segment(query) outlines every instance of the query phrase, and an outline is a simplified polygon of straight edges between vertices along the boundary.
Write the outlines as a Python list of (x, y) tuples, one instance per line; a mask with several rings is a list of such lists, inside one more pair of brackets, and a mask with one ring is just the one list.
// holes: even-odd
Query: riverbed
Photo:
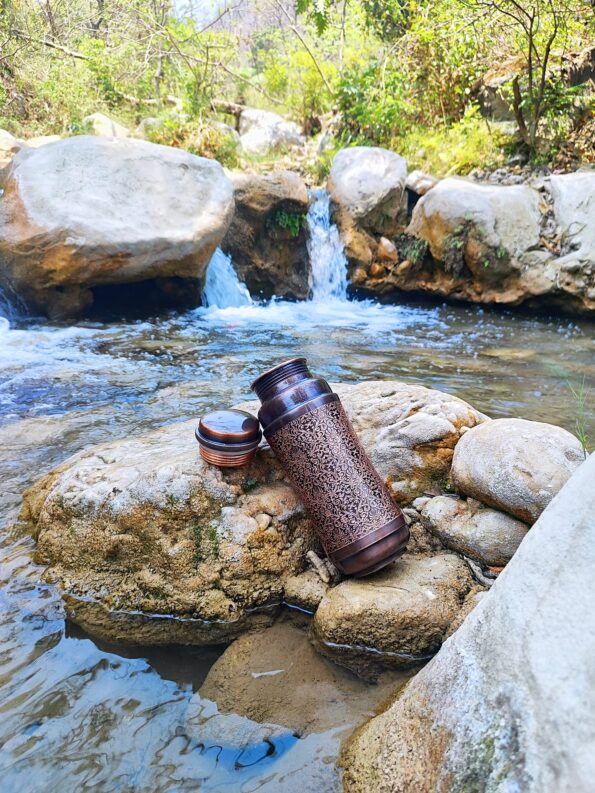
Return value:
[[(207, 408), (234, 404), (250, 397), (249, 383), (261, 370), (296, 354), (306, 355), (313, 371), (333, 381), (355, 382), (366, 379), (400, 379), (452, 392), (492, 416), (518, 416), (556, 423), (573, 430), (580, 409), (571, 389), (595, 389), (595, 326), (586, 322), (552, 317), (542, 318), (463, 307), (406, 304), (391, 306), (329, 298), (301, 303), (248, 304), (222, 309), (214, 307), (138, 321), (88, 322), (66, 327), (23, 317), (3, 324), (0, 340), (0, 421), (3, 523), (0, 593), (3, 609), (0, 682), (3, 719), (0, 724), (2, 791), (180, 791), (184, 790), (303, 791), (306, 783), (328, 790), (339, 790), (339, 773), (334, 764), (341, 741), (355, 725), (352, 719), (325, 729), (303, 735), (283, 723), (266, 727), (240, 714), (219, 713), (216, 704), (200, 695), (201, 684), (224, 648), (128, 648), (100, 646), (70, 625), (52, 584), (41, 582), (42, 570), (30, 561), (34, 543), (14, 524), (23, 490), (51, 467), (83, 447), (183, 419), (196, 418)], [(595, 434), (592, 400), (587, 402), (584, 423)], [(368, 711), (368, 716), (378, 696), (371, 691)]]

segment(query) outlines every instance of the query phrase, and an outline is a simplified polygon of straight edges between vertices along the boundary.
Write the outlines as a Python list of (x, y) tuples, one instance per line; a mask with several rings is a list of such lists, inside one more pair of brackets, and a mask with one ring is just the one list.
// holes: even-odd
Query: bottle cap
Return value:
[(247, 463), (252, 459), (261, 440), (262, 434), (258, 419), (248, 412), (234, 409), (223, 409), (210, 412), (202, 417), (195, 431), (195, 435), (199, 445), (199, 450), (202, 457), (208, 463), (222, 467), (238, 467)]

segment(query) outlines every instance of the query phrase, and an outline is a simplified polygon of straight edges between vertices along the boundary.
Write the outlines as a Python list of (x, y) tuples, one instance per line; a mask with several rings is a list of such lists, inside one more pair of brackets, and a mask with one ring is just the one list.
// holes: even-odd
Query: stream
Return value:
[[(6, 302), (0, 324), (0, 462), (3, 535), (0, 544), (0, 598), (3, 618), (0, 624), (0, 790), (4, 793), (104, 791), (166, 793), (182, 791), (339, 791), (340, 775), (335, 763), (341, 740), (379, 704), (379, 691), (337, 671), (334, 685), (358, 691), (359, 712), (335, 710), (332, 724), (300, 730), (291, 722), (261, 724), (240, 713), (220, 712), (214, 700), (201, 696), (201, 686), (225, 648), (136, 648), (100, 645), (68, 623), (59, 597), (32, 559), (34, 543), (16, 522), (22, 491), (52, 467), (83, 447), (198, 416), (208, 408), (231, 405), (251, 397), (248, 384), (263, 370), (292, 355), (306, 355), (312, 370), (332, 381), (357, 382), (368, 378), (405, 380), (453, 393), (492, 417), (515, 416), (555, 423), (573, 431), (578, 419), (595, 439), (595, 324), (586, 321), (459, 306), (413, 303), (389, 305), (347, 299), (346, 263), (335, 228), (330, 224), (327, 195), (317, 194), (309, 214), (312, 300), (295, 303), (274, 300), (259, 304), (236, 279), (233, 263), (218, 250), (210, 264), (202, 308), (145, 320), (86, 321), (70, 326), (27, 317)], [(255, 676), (280, 671), (271, 657), (270, 668), (254, 670)], [(581, 409), (580, 390), (590, 393)]]

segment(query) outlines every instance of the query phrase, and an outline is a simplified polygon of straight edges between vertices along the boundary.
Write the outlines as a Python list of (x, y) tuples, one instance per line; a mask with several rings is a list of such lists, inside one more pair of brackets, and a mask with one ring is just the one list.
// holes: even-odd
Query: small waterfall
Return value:
[(28, 311), (22, 299), (15, 295), (9, 296), (6, 290), (0, 288), (0, 326), (4, 328), (8, 327), (11, 323), (17, 320), (28, 316)]
[(309, 281), (311, 300), (315, 302), (326, 302), (330, 300), (343, 301), (347, 300), (347, 261), (337, 227), (331, 222), (330, 211), (330, 196), (327, 190), (322, 189), (311, 192), (311, 202), (307, 218), (310, 235), (308, 249), (311, 265)]
[(247, 288), (239, 279), (234, 269), (230, 256), (224, 254), (221, 249), (217, 248), (207, 267), (205, 284), (202, 295), (203, 304), (208, 307), (228, 308), (233, 307), (239, 307), (251, 305), (253, 301)]

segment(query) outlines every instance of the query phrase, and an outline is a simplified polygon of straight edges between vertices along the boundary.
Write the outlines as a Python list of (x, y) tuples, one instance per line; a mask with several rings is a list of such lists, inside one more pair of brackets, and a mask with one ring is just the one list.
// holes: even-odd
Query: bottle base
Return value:
[(375, 531), (335, 552), (329, 554), (330, 559), (342, 574), (360, 578), (367, 576), (381, 569), (394, 561), (404, 553), (409, 539), (409, 529), (402, 514)]

